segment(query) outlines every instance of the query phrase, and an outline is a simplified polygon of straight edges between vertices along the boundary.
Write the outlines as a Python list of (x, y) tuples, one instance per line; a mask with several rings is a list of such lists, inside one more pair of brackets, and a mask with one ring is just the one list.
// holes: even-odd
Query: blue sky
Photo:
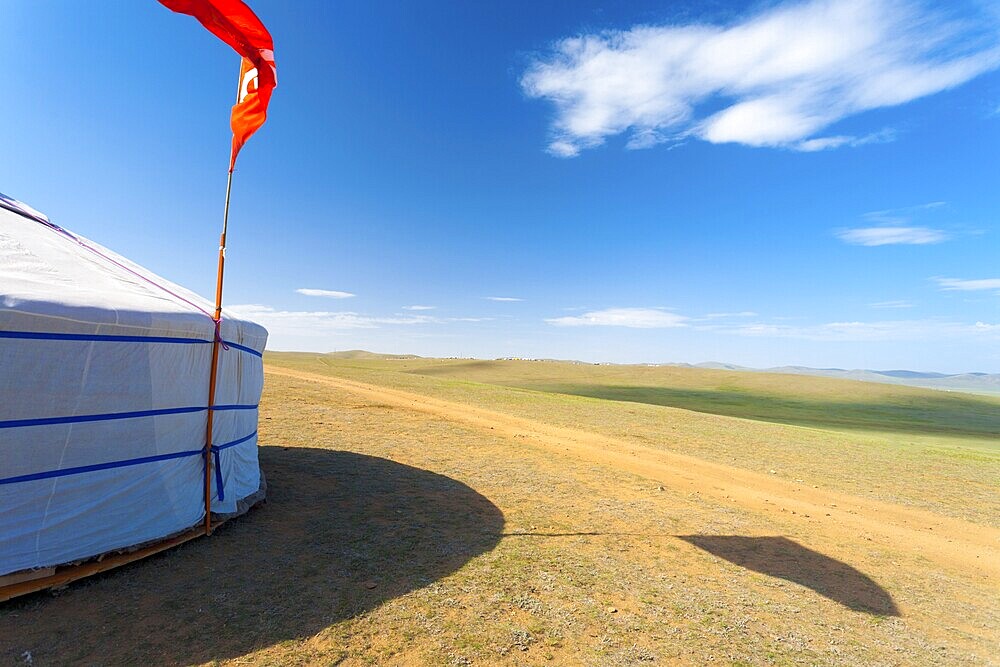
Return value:
[[(355, 348), (445, 356), (528, 356), (623, 362), (700, 362), (1000, 372), (1000, 7), (995, 3), (926, 4), (902, 1), (541, 3), (255, 2), (250, 3), (273, 33), (279, 75), (268, 122), (246, 145), (237, 164), (231, 217), (225, 301), (270, 328), (270, 348), (324, 351)], [(6, 67), (0, 117), (0, 191), (26, 201), (60, 223), (208, 296), (212, 291), (229, 143), (228, 118), (239, 58), (189, 18), (173, 14), (152, 0), (95, 5), (65, 1), (5, 3), (0, 56)]]

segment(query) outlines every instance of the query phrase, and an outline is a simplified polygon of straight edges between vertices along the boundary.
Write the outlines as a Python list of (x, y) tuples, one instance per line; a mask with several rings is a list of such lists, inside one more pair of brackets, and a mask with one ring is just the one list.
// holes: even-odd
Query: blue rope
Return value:
[[(212, 340), (193, 338), (150, 336), (136, 336), (93, 334), (79, 334), (38, 332), (0, 331), (0, 338), (17, 339), (78, 341), (91, 342), (128, 342), (151, 343), (186, 344), (211, 344)], [(262, 353), (249, 347), (229, 341), (221, 340), (225, 349), (232, 348), (251, 354), (258, 357), (262, 357)]]
[(165, 409), (99, 414), (12, 420), (0, 421), (0, 429), (33, 426), (102, 421), (126, 419), (172, 414), (180, 414), (204, 411), (206, 407), (181, 407)]
[(153, 462), (173, 459), (202, 454), (204, 450), (191, 450), (125, 460), (49, 471), (5, 478), (0, 479), (0, 485), (59, 477), (101, 470), (110, 469)]
[(222, 341), (229, 348), (234, 348), (241, 351), (246, 352), (262, 359), (262, 353), (248, 347), (229, 341)]
[(144, 417), (201, 412), (211, 409), (213, 411), (248, 410), (257, 409), (258, 405), (218, 405), (210, 408), (195, 406), (140, 411), (71, 416), (12, 420), (0, 421), (0, 429), (73, 423), (91, 422), (138, 418)]
[[(207, 407), (188, 407), (101, 414), (0, 421), (0, 429), (34, 426), (102, 421), (198, 412), (207, 410), (218, 411), (257, 409), (258, 405), (246, 405), (232, 404)], [(97, 334), (82, 334), (38, 332), (0, 331), (0, 338), (35, 340), (56, 340), (86, 342), (125, 342), (181, 344), (208, 344), (214, 341), (195, 338), (151, 336), (136, 336)], [(185, 457), (204, 453), (204, 449), (171, 453), (100, 464), (96, 464), (5, 478), (0, 478), (0, 485), (51, 478)], [(211, 448), (214, 458), (216, 483), (219, 500), (224, 502), (224, 484), (221, 469), (220, 451), (247, 442), (258, 434), (254, 431), (249, 435), (235, 441)], [(216, 335), (224, 350), (233, 348), (262, 358), (262, 353), (249, 347), (225, 340), (219, 336), (217, 327)]]
[(224, 483), (221, 468), (221, 461), (220, 452), (225, 449), (236, 446), (253, 438), (257, 435), (257, 430), (252, 433), (240, 439), (218, 446), (213, 445), (211, 448), (214, 458), (214, 468), (218, 498), (221, 502), (225, 500)]
[(220, 501), (224, 501), (225, 498), (223, 478), (221, 468), (221, 460), (219, 451), (213, 446), (214, 467), (214, 471), (216, 482), (217, 495)]
[(197, 338), (143, 336), (108, 335), (100, 334), (83, 334), (11, 331), (0, 331), (0, 338), (46, 340), (86, 341), (101, 342), (138, 342), (161, 343), (194, 344), (199, 344), (210, 342)]
[[(196, 450), (190, 450), (90, 465), (67, 468), (4, 478), (0, 478), (0, 485), (39, 480), (67, 476), (101, 470), (111, 469), (204, 454), (204, 448)], [(224, 500), (224, 492), (222, 488), (219, 452), (223, 450), (243, 443), (257, 436), (257, 430), (249, 435), (231, 442), (211, 448), (215, 457), (216, 479), (219, 490), (219, 500)]]
[(257, 436), (257, 431), (256, 431), (240, 439), (221, 445), (217, 446), (213, 445), (212, 447), (213, 451), (221, 451), (240, 444), (249, 440)]

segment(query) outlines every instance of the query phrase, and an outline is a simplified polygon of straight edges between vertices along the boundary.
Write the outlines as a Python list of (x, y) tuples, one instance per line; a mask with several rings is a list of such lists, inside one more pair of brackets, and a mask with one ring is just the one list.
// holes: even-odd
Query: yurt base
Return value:
[(66, 585), (77, 580), (116, 568), (152, 555), (204, 535), (204, 530), (200, 527), (175, 536), (129, 552), (108, 554), (82, 563), (30, 571), (18, 572), (0, 577), (0, 602), (31, 593)]
[[(0, 603), (21, 596), (48, 589), (64, 586), (78, 580), (134, 562), (202, 536), (206, 534), (203, 524), (199, 524), (177, 535), (127, 551), (112, 551), (78, 563), (11, 573), (0, 577)], [(266, 503), (266, 479), (262, 471), (259, 491), (239, 501), (236, 512), (225, 514), (212, 513), (211, 530), (216, 530), (227, 521), (237, 518)]]

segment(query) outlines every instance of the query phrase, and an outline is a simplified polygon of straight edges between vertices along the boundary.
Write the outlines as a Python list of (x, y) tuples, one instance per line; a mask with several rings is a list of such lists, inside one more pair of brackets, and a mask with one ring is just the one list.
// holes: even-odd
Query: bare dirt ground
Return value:
[(896, 505), (706, 461), (583, 429), (547, 424), (504, 411), (270, 364), (261, 414), (261, 461), (270, 483), (268, 505), (222, 527), (216, 534), (58, 592), (38, 594), (0, 606), (0, 662), (14, 664), (255, 664), (266, 665), (499, 664), (618, 665), (659, 664), (773, 664), (888, 665), (997, 664), (1000, 654), (1000, 544), (997, 529), (909, 506)]

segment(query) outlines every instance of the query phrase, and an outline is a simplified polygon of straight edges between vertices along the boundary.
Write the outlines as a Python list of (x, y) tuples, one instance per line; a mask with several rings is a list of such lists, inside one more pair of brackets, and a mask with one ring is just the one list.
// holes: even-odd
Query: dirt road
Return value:
[(688, 492), (774, 517), (782, 522), (799, 521), (810, 533), (824, 536), (833, 543), (856, 543), (860, 536), (885, 550), (915, 553), (941, 567), (974, 577), (980, 584), (996, 588), (1000, 573), (1000, 530), (942, 516), (924, 510), (870, 500), (826, 490), (585, 431), (554, 426), (490, 410), (341, 378), (269, 366), (266, 373), (328, 385), (370, 399), (508, 437), (512, 442), (628, 472), (660, 483), (673, 490)]

